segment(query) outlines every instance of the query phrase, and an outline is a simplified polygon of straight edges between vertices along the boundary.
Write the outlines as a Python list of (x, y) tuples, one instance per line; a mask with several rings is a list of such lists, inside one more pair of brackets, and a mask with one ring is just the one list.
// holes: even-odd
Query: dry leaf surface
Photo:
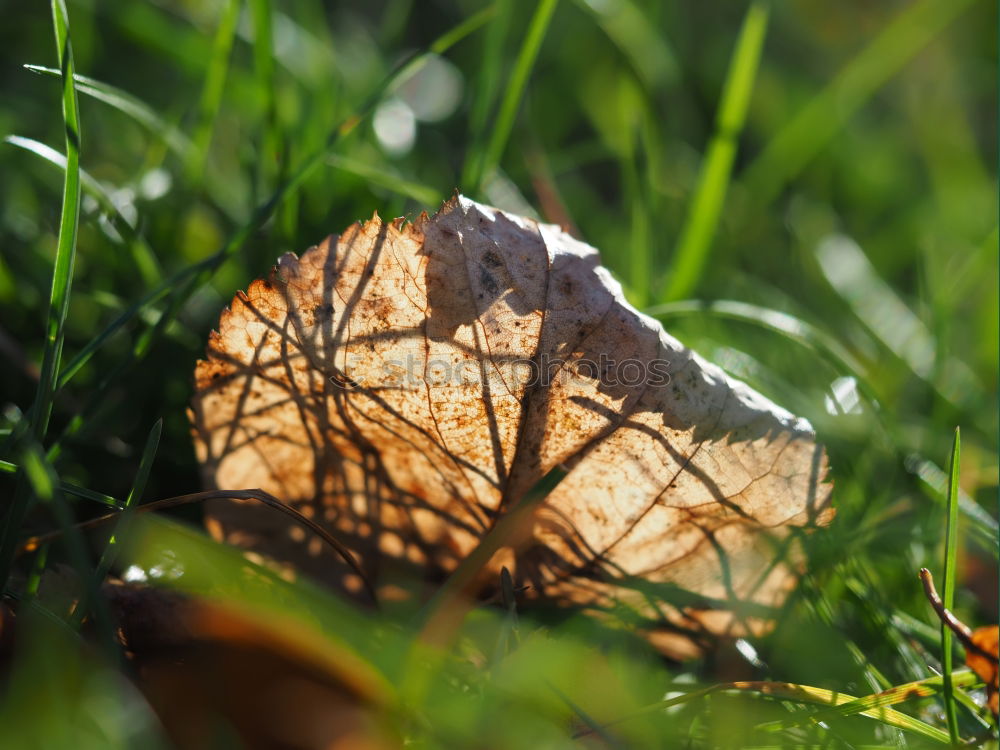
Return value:
[[(743, 634), (762, 625), (792, 584), (796, 542), (802, 530), (826, 523), (830, 515), (825, 456), (810, 426), (703, 360), (629, 305), (592, 248), (549, 226), (455, 196), (432, 219), (423, 214), (413, 225), (371, 219), (297, 256), (284, 255), (268, 280), (256, 281), (225, 310), (195, 373), (197, 390), (191, 414), (197, 450), (207, 484), (223, 489), (262, 488), (328, 526), (359, 554), (373, 578), (409, 566), (425, 579), (453, 570), (505, 511), (557, 479), (523, 534), (492, 561), (512, 568), (530, 596), (640, 616), (660, 647), (679, 656), (693, 653), (704, 634)], [(259, 509), (218, 501), (209, 511), (211, 530), (222, 538), (261, 551), (350, 590), (359, 583), (304, 532)]]

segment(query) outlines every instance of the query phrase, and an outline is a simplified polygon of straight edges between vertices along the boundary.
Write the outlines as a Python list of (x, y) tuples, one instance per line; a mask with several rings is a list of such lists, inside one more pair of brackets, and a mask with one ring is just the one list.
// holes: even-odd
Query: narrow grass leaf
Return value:
[[(140, 274), (148, 285), (156, 283), (161, 279), (161, 270), (155, 254), (143, 237), (134, 229), (103, 185), (81, 168), (80, 175), (83, 190), (97, 201), (114, 229), (132, 250)], [(14, 135), (10, 135), (4, 138), (4, 142), (31, 152), (64, 171), (67, 166), (66, 157), (51, 147), (32, 139)]]
[[(103, 102), (134, 120), (163, 141), (172, 152), (183, 160), (189, 159), (193, 143), (179, 129), (162, 118), (144, 101), (121, 89), (90, 77), (77, 74), (74, 78), (78, 94), (82, 94)], [(25, 68), (32, 72), (44, 75), (60, 76), (58, 69), (26, 63)]]
[(34, 555), (24, 588), (24, 599), (29, 601), (37, 596), (48, 558), (49, 545), (40, 545)]
[(762, 0), (758, 0), (748, 8), (731, 61), (720, 102), (715, 129), (704, 158), (693, 198), (678, 241), (663, 301), (668, 302), (688, 297), (697, 286), (707, 262), (728, 188), (739, 137), (743, 129), (767, 29), (769, 6)]
[(58, 53), (63, 79), (62, 103), (66, 146), (66, 160), (63, 199), (49, 307), (44, 355), (31, 425), (33, 438), (41, 443), (47, 430), (64, 341), (64, 328), (69, 306), (81, 201), (81, 182), (79, 162), (81, 140), (78, 105), (73, 78), (74, 66), (68, 26), (68, 16), (63, 0), (53, 0), (52, 7)]
[(432, 42), (428, 50), (431, 53), (440, 55), (487, 23), (494, 17), (497, 11), (496, 3), (494, 3), (469, 16), (462, 22), (458, 24), (440, 36)]
[(495, 4), (496, 12), (486, 31), (482, 58), (477, 78), (477, 84), (474, 88), (469, 121), (469, 144), (467, 148), (460, 184), (471, 195), (482, 184), (482, 172), (486, 154), (485, 148), (488, 117), (493, 108), (501, 73), (503, 58), (503, 47), (510, 23), (512, 7), (512, 0), (498, 0)]
[[(132, 507), (143, 494), (157, 450), (162, 430), (162, 418), (153, 425), (147, 438), (133, 484), (118, 518), (115, 522), (113, 530), (92, 575), (90, 591), (98, 591), (115, 560), (120, 549), (119, 537), (127, 533), (129, 523), (132, 516)], [(74, 622), (79, 624), (93, 605), (92, 601), (82, 600), (74, 612)]]
[(273, 40), (273, 14), (270, 0), (248, 0), (253, 29), (253, 54), (255, 79), (258, 86), (258, 97), (264, 116), (263, 131), (260, 135), (259, 146), (253, 168), (255, 174), (254, 195), (263, 194), (279, 172), (281, 157), (281, 141), (278, 123), (276, 100), (276, 85)]
[[(153, 426), (147, 438), (133, 484), (122, 508), (122, 517), (116, 526), (119, 530), (123, 528), (128, 519), (131, 508), (142, 498), (157, 450), (162, 430), (163, 421), (161, 417)], [(109, 542), (98, 567), (98, 571), (105, 573), (113, 562), (113, 549), (117, 542), (116, 537), (118, 530), (110, 536)]]
[[(957, 533), (958, 519), (958, 488), (960, 453), (961, 448), (960, 429), (955, 427), (949, 470), (947, 516), (945, 539), (944, 575), (942, 587), (942, 598), (945, 608), (950, 611), (954, 609), (955, 589), (955, 580), (958, 539)], [(958, 725), (953, 682), (951, 673), (953, 660), (952, 643), (953, 635), (951, 629), (942, 622), (941, 631), (942, 665), (944, 692), (943, 696), (949, 735), (953, 745), (957, 745), (959, 741)]]
[(488, 178), (499, 163), (510, 136), (517, 113), (521, 103), (527, 82), (539, 52), (558, 0), (540, 0), (530, 22), (501, 102), (485, 153), (483, 166), (479, 173), (479, 184), (469, 185), (470, 189), (477, 193), (483, 180)]
[(37, 443), (31, 442), (23, 451), (21, 457), (21, 466), (31, 492), (37, 501), (47, 506), (55, 519), (67, 548), (69, 559), (80, 575), (82, 580), (86, 580), (90, 567), (85, 543), (80, 529), (75, 526), (73, 516), (59, 489), (60, 481), (54, 469), (46, 459)]
[[(65, 324), (69, 305), (81, 201), (81, 190), (79, 161), (80, 143), (79, 111), (73, 76), (75, 72), (69, 29), (69, 20), (64, 0), (52, 0), (52, 12), (58, 58), (62, 77), (62, 106), (66, 145), (66, 163), (62, 207), (53, 273), (42, 365), (34, 404), (28, 418), (31, 439), (38, 443), (43, 443), (51, 414), (64, 342)], [(30, 501), (29, 495), (23, 491), (23, 484), (19, 484), (5, 517), (0, 544), (0, 585), (5, 585), (8, 578), (20, 529)]]
[(936, 695), (942, 692), (946, 676), (950, 678), (954, 686), (972, 686), (981, 680), (970, 670), (963, 670), (953, 674), (939, 675), (894, 686), (878, 693), (841, 702), (833, 708), (826, 709), (790, 719), (759, 724), (756, 729), (768, 731), (782, 730), (807, 723), (814, 723), (826, 721), (830, 719), (860, 714), (879, 719), (880, 709), (907, 701)]
[(604, 745), (610, 748), (623, 748), (622, 744), (606, 731), (604, 727), (579, 706), (568, 696), (555, 685), (546, 680), (548, 686), (557, 696), (575, 715), (580, 722), (587, 726), (590, 732), (598, 737), (603, 741)]

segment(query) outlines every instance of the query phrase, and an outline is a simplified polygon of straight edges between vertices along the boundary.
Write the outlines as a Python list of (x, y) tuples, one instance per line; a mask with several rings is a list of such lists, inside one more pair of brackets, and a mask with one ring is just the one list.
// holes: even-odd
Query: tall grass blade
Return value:
[(764, 0), (757, 0), (748, 8), (731, 61), (719, 106), (715, 131), (707, 148), (691, 205), (678, 241), (663, 300), (669, 302), (690, 296), (697, 286), (707, 262), (728, 188), (739, 137), (743, 129), (767, 29), (769, 6)]
[(249, 5), (253, 28), (253, 54), (255, 78), (264, 115), (263, 131), (260, 137), (260, 146), (254, 167), (256, 178), (254, 185), (254, 195), (263, 194), (279, 170), (281, 155), (281, 142), (277, 119), (275, 66), (274, 62), (272, 8), (270, 0), (249, 0)]
[(896, 290), (882, 278), (861, 246), (847, 235), (831, 235), (819, 242), (814, 254), (825, 278), (850, 307), (861, 322), (882, 344), (951, 403), (963, 405), (984, 397), (983, 388), (969, 367), (953, 355), (944, 355), (933, 333)]
[[(957, 535), (958, 519), (958, 493), (959, 467), (961, 446), (960, 430), (957, 426), (955, 429), (949, 469), (947, 515), (945, 542), (944, 573), (942, 588), (942, 600), (946, 609), (950, 611), (954, 609), (955, 589), (955, 579), (958, 539)], [(942, 665), (945, 709), (949, 735), (953, 745), (959, 744), (959, 737), (953, 680), (951, 676), (953, 656), (952, 646), (953, 632), (942, 622), (941, 630)]]
[[(62, 103), (66, 148), (66, 163), (62, 207), (53, 273), (42, 365), (34, 404), (29, 416), (29, 431), (33, 442), (43, 443), (48, 427), (64, 343), (65, 325), (70, 299), (81, 199), (81, 182), (79, 158), (81, 140), (78, 105), (74, 81), (75, 70), (69, 31), (69, 20), (64, 0), (52, 0), (52, 14), (59, 64), (62, 75)], [(19, 482), (5, 518), (0, 545), (0, 586), (5, 585), (9, 575), (19, 532), (30, 501), (23, 482)]]
[(64, 0), (52, 0), (52, 9), (59, 60), (63, 83), (62, 100), (66, 148), (66, 164), (62, 207), (53, 273), (44, 352), (38, 391), (31, 419), (31, 432), (34, 439), (41, 442), (47, 430), (64, 341), (64, 329), (70, 298), (81, 202), (80, 150), (81, 140), (78, 104), (73, 76), (75, 71), (69, 34), (68, 17)]
[(735, 320), (775, 332), (804, 347), (821, 355), (838, 369), (855, 375), (863, 386), (867, 383), (867, 368), (837, 340), (820, 329), (801, 319), (784, 312), (734, 300), (720, 300), (713, 302), (704, 302), (697, 299), (653, 306), (643, 311), (654, 317), (663, 318), (697, 315), (708, 315), (719, 318)]
[(402, 177), (395, 173), (392, 168), (386, 165), (337, 155), (333, 155), (328, 160), (328, 164), (333, 167), (363, 178), (372, 184), (378, 185), (394, 192), (412, 199), (423, 206), (432, 207), (441, 203), (444, 197), (437, 189), (429, 185)]
[[(66, 494), (94, 501), (104, 506), (119, 509), (122, 507), (122, 503), (114, 498), (65, 481), (60, 481), (59, 486), (60, 490)], [(17, 472), (20, 467), (17, 463), (6, 461), (0, 461), (0, 473), (12, 474)]]
[(493, 21), (488, 27), (483, 48), (483, 56), (474, 92), (469, 121), (470, 136), (460, 184), (470, 195), (477, 191), (482, 182), (483, 166), (486, 155), (485, 146), (488, 117), (493, 107), (500, 78), (503, 56), (503, 46), (510, 23), (512, 0), (498, 0), (495, 4), (496, 11)]
[(485, 153), (483, 165), (479, 173), (479, 180), (477, 184), (470, 184), (469, 188), (477, 194), (484, 179), (488, 179), (499, 163), (510, 136), (529, 76), (536, 60), (558, 0), (540, 0), (530, 23), (503, 96)]
[[(431, 53), (440, 55), (487, 23), (497, 12), (497, 4), (493, 3), (468, 17), (462, 22), (451, 28), (432, 42), (427, 50)], [(401, 76), (402, 71), (398, 71), (393, 77), (394, 81)]]
[(122, 516), (116, 525), (116, 530), (109, 539), (108, 545), (99, 563), (98, 570), (101, 579), (113, 563), (115, 547), (118, 542), (116, 537), (124, 527), (128, 520), (131, 508), (140, 500), (144, 492), (158, 447), (162, 430), (163, 421), (161, 417), (153, 426), (147, 438), (134, 481), (122, 508)]
[[(90, 591), (98, 591), (112, 565), (120, 548), (119, 538), (127, 533), (129, 523), (132, 516), (132, 507), (142, 497), (156, 454), (162, 430), (162, 419), (158, 419), (150, 430), (131, 489), (121, 510), (120, 516), (115, 522), (113, 531), (107, 543), (96, 568), (93, 573)], [(94, 604), (83, 600), (74, 611), (74, 622), (79, 624)]]

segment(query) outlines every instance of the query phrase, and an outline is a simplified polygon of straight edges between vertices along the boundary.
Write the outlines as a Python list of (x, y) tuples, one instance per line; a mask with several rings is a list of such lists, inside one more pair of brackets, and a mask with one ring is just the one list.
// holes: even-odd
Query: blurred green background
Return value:
[[(300, 251), (376, 210), (385, 218), (433, 209), (456, 188), (481, 201), (559, 224), (598, 248), (636, 306), (655, 314), (682, 341), (814, 424), (830, 451), (838, 519), (812, 546), (810, 574), (773, 636), (758, 646), (770, 678), (863, 692), (930, 674), (937, 631), (914, 574), (922, 564), (938, 571), (943, 553), (946, 471), (953, 429), (962, 426), (960, 557), (956, 611), (972, 625), (996, 620), (997, 377), (998, 371), (997, 6), (984, 0), (713, 2), (688, 3), (623, 0), (379, 2), (79, 0), (68, 3), (76, 71), (98, 83), (80, 83), (81, 165), (86, 174), (64, 362), (71, 360), (144, 294), (241, 237), (195, 286), (174, 282), (112, 335), (58, 393), (46, 442), (61, 480), (118, 498), (127, 496), (152, 423), (163, 418), (163, 435), (143, 498), (167, 497), (200, 489), (185, 417), (194, 366), (223, 306), (285, 251)], [(48, 4), (0, 1), (0, 216), (0, 399), (9, 423), (35, 399), (59, 222), (63, 171), (38, 154), (65, 151), (59, 78), (25, 69), (24, 64), (58, 67)], [(310, 158), (316, 166), (254, 225), (254, 213)], [(458, 27), (450, 45), (386, 81), (399, 65)], [(718, 661), (689, 667), (701, 681), (722, 675)], [(46, 528), (45, 516), (30, 518), (28, 531)], [(943, 727), (931, 704), (925, 717)]]

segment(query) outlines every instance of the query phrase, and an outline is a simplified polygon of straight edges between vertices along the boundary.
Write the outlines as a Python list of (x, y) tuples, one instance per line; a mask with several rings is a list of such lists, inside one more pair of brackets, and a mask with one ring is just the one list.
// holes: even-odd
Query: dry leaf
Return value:
[(118, 626), (117, 632), (130, 661), (131, 673), (177, 748), (200, 748), (230, 745), (249, 749), (290, 748), (325, 750), (386, 750), (403, 746), (399, 738), (390, 736), (379, 711), (391, 700), (383, 679), (351, 653), (290, 618), (282, 618), (279, 613), (199, 599), (158, 587), (109, 584), (103, 590)]
[[(198, 363), (192, 417), (197, 451), (207, 484), (221, 488), (262, 488), (326, 525), (359, 554), (374, 579), (405, 564), (429, 579), (452, 571), (502, 515), (553, 473), (565, 472), (517, 543), (495, 556), (491, 571), (506, 563), (530, 596), (598, 609), (622, 608), (641, 616), (657, 644), (674, 655), (694, 654), (706, 634), (740, 635), (760, 629), (793, 583), (798, 532), (830, 520), (825, 456), (809, 425), (707, 363), (629, 305), (591, 247), (550, 226), (504, 213), (456, 195), (432, 219), (423, 214), (413, 225), (372, 219), (297, 256), (284, 255), (270, 278), (237, 295), (210, 338), (207, 359)], [(208, 510), (212, 532), (351, 590), (359, 583), (312, 539), (267, 512), (221, 500)]]

